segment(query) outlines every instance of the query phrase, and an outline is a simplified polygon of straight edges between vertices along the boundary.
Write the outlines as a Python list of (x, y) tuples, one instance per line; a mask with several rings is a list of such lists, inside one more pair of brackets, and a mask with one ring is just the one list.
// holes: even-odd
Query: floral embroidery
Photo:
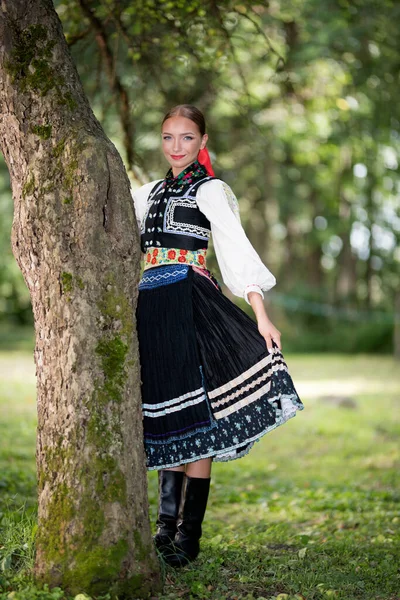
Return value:
[(151, 268), (155, 265), (174, 264), (180, 263), (194, 266), (203, 270), (206, 269), (206, 258), (207, 248), (202, 248), (198, 250), (191, 250), (175, 248), (165, 248), (161, 247), (157, 248), (150, 247), (146, 252), (145, 259), (144, 270)]
[(230, 187), (226, 182), (222, 182), (222, 185), (229, 205), (232, 211), (239, 222), (241, 221), (240, 217), (240, 213), (238, 201), (235, 195)]
[(162, 187), (171, 186), (175, 188), (190, 184), (198, 179), (202, 178), (207, 175), (207, 170), (197, 159), (185, 169), (179, 173), (175, 178), (173, 175), (172, 168), (169, 169), (167, 173)]
[[(258, 402), (256, 418), (252, 418), (254, 410), (248, 406), (243, 408), (243, 412), (227, 416), (220, 420), (218, 426), (204, 431), (197, 431), (185, 439), (184, 443), (180, 445), (184, 452), (176, 452), (173, 447), (177, 445), (174, 440), (156, 446), (151, 442), (145, 440), (146, 450), (152, 464), (147, 466), (149, 470), (171, 467), (203, 458), (212, 457), (215, 462), (223, 462), (233, 460), (246, 455), (257, 441), (266, 433), (278, 427), (296, 415), (296, 410), (303, 410), (303, 406), (291, 384), (287, 388), (283, 383), (282, 379), (279, 379), (281, 390), (275, 389), (273, 398), (267, 393)], [(282, 405), (284, 401), (292, 403), (292, 411), (285, 416), (279, 408), (274, 408), (271, 415), (265, 406), (272, 406), (276, 403)]]

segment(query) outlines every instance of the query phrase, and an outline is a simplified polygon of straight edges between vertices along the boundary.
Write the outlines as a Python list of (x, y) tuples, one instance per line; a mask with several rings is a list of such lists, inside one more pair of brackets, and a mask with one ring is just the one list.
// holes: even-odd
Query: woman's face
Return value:
[(199, 150), (205, 147), (208, 138), (208, 134), (201, 135), (196, 123), (186, 117), (180, 116), (172, 116), (163, 123), (162, 130), (162, 147), (164, 155), (166, 159), (172, 168), (173, 174), (175, 177), (188, 166), (196, 160)]

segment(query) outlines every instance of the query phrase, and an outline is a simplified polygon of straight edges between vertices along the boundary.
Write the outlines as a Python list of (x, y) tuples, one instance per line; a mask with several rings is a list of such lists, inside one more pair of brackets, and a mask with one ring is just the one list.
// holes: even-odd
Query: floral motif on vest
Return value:
[(176, 177), (172, 177), (172, 169), (168, 171), (164, 180), (156, 184), (149, 194), (146, 211), (141, 225), (141, 248), (144, 253), (149, 247), (181, 248), (194, 251), (203, 248), (207, 248), (209, 238), (211, 233), (209, 221), (199, 209), (196, 200), (196, 193), (199, 185), (214, 178), (208, 175), (205, 167), (196, 160)]

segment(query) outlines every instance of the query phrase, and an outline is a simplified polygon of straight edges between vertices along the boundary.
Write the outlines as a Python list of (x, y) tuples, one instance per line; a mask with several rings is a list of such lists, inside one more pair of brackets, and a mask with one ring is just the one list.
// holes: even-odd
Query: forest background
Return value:
[[(242, 222), (255, 248), (277, 279), (277, 286), (267, 294), (270, 315), (282, 333), (285, 350), (291, 351), (383, 352), (400, 356), (400, 256), (399, 105), (400, 41), (397, 30), (400, 19), (400, 4), (390, 0), (302, 0), (260, 2), (170, 1), (64, 0), (55, 2), (78, 71), (95, 114), (122, 155), (134, 188), (152, 179), (163, 177), (168, 167), (160, 149), (160, 123), (165, 112), (176, 103), (194, 103), (206, 113), (209, 137), (209, 147), (217, 177), (229, 182), (239, 200)], [(0, 158), (0, 331), (2, 344), (9, 346), (28, 336), (33, 340), (33, 320), (28, 291), (11, 250), (10, 237), (13, 208), (7, 168)], [(222, 280), (211, 248), (209, 267)], [(234, 298), (246, 311), (244, 301)]]

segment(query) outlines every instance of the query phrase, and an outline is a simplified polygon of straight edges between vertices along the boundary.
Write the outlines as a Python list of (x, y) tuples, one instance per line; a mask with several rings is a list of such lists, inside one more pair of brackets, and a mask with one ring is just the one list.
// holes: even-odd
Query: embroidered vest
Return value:
[(187, 183), (184, 179), (179, 183), (172, 178), (168, 178), (156, 184), (150, 192), (144, 217), (141, 226), (141, 250), (145, 253), (150, 248), (166, 248), (185, 249), (191, 251), (207, 248), (211, 232), (210, 222), (200, 210), (197, 205), (196, 198), (197, 191), (201, 184), (216, 178), (203, 173), (199, 174)]

